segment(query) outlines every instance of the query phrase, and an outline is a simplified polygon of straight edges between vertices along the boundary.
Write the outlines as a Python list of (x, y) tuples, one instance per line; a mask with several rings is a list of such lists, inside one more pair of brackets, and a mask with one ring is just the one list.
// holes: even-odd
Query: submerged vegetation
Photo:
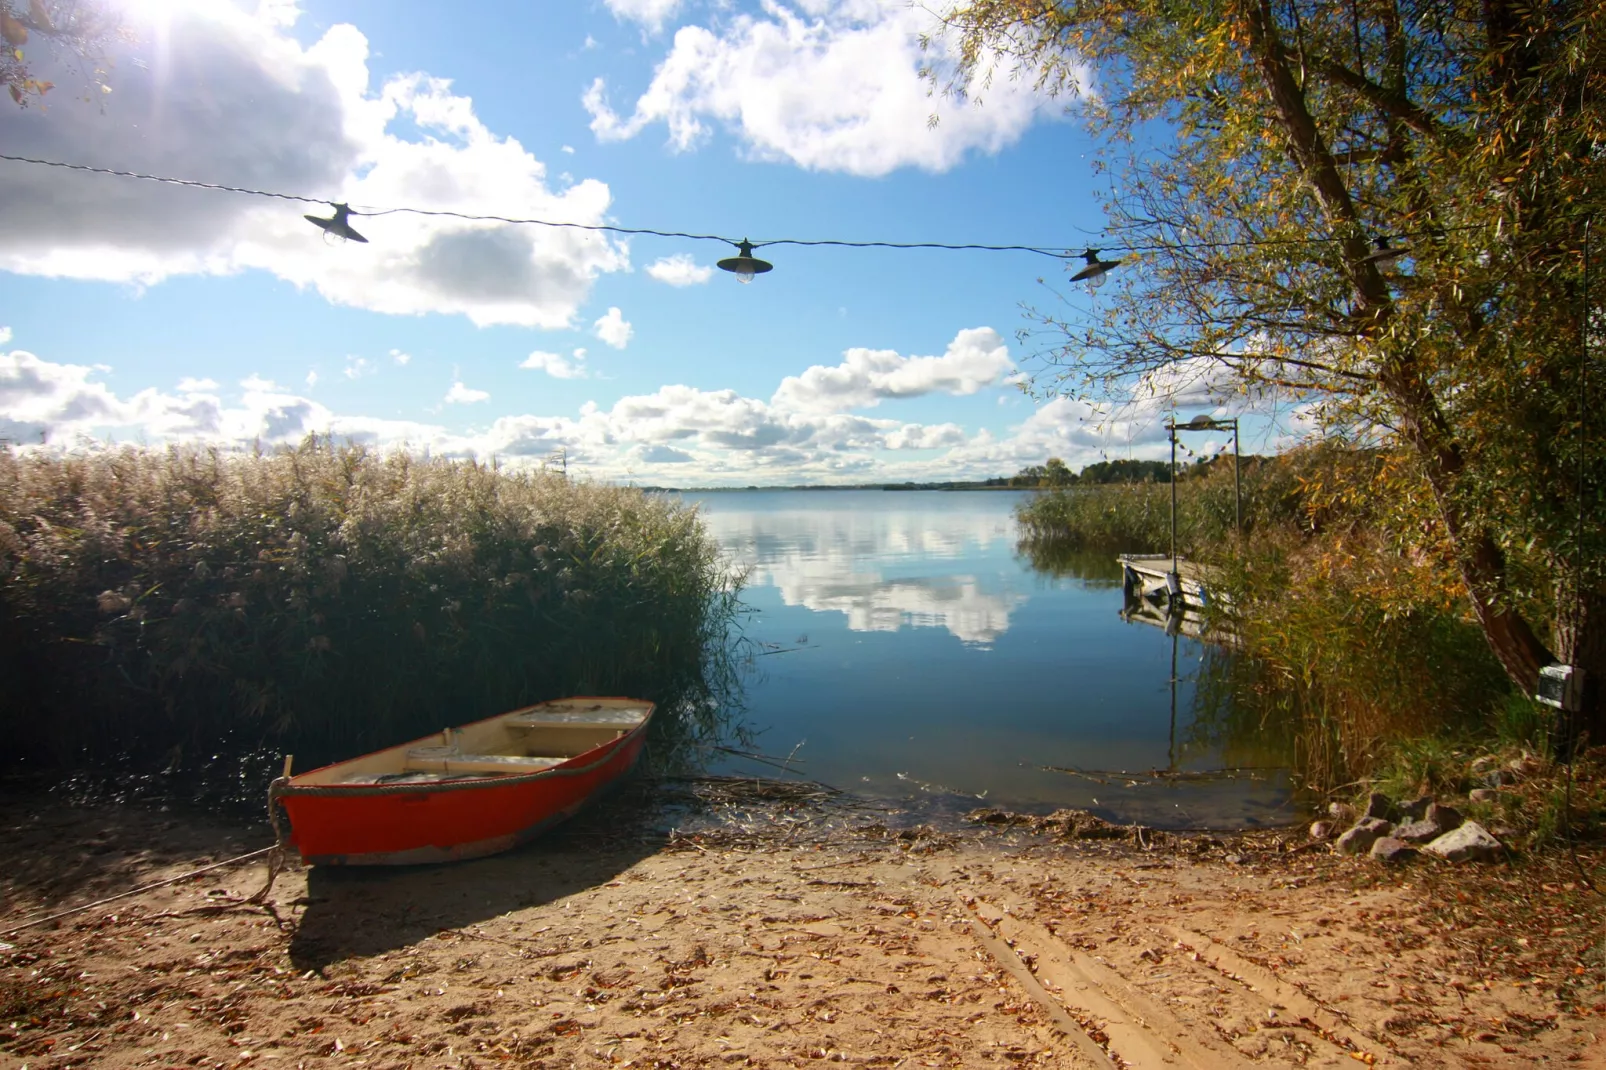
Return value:
[(297, 448), (245, 457), (198, 448), (128, 449), (62, 457), (0, 449), (0, 679), (0, 709), (15, 758), (59, 765), (128, 760), (182, 766), (217, 749), (281, 748), (313, 760), (391, 743), (524, 704), (566, 694), (629, 694), (660, 703), (664, 728), (682, 738), (710, 730), (733, 685), (728, 645), (738, 585), (692, 508), (636, 490), (572, 482), (549, 472), (512, 472), (468, 461), (424, 460), (310, 439)]

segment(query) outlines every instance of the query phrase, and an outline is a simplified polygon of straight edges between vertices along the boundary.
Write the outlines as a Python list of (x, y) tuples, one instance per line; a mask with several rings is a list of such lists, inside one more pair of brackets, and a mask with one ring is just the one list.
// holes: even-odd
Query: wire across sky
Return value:
[[(457, 219), (463, 221), (567, 229), (632, 236), (643, 236), (719, 242), (738, 248), (745, 242), (753, 249), (774, 246), (827, 247), (870, 249), (1017, 252), (1043, 256), (1062, 261), (1101, 251), (1136, 253), (1163, 251), (1173, 246), (1124, 244), (1110, 241), (1091, 250), (1017, 244), (869, 241), (784, 238), (756, 240), (690, 232), (559, 221), (406, 206), (391, 207), (349, 206), (350, 216), (374, 217), (396, 214)], [(0, 153), (0, 160), (154, 183), (289, 201), (304, 204), (342, 206), (328, 199), (204, 181)], [(1188, 242), (1198, 248), (1236, 248), (1322, 244), (1346, 240), (1338, 236), (1315, 236), (1291, 239), (1248, 239), (1219, 242)], [(1395, 237), (1408, 238), (1416, 235), (1402, 234)]]

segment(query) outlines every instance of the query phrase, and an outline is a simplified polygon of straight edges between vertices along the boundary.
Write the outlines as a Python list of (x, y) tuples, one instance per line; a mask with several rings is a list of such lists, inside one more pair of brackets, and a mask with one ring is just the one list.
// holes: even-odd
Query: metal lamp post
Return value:
[(1177, 544), (1176, 489), (1177, 480), (1176, 461), (1177, 433), (1187, 431), (1231, 430), (1233, 437), (1235, 508), (1235, 529), (1241, 537), (1242, 531), (1241, 485), (1241, 459), (1239, 425), (1239, 418), (1217, 419), (1201, 414), (1184, 424), (1177, 424), (1174, 419), (1166, 425), (1170, 442), (1171, 456), (1171, 554), (1173, 562), (1173, 573), (1177, 572), (1178, 562)]

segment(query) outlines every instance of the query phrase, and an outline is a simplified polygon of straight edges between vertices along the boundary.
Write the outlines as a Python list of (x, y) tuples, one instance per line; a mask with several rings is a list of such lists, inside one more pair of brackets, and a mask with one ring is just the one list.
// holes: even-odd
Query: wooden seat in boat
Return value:
[(602, 705), (566, 705), (550, 704), (517, 713), (506, 718), (503, 723), (511, 728), (526, 729), (563, 727), (568, 728), (597, 728), (627, 730), (641, 724), (647, 717), (650, 706), (626, 707)]
[(422, 746), (409, 749), (406, 755), (405, 770), (421, 772), (477, 773), (529, 773), (553, 767), (570, 760), (564, 757), (488, 754), (463, 754), (454, 747), (438, 746)]

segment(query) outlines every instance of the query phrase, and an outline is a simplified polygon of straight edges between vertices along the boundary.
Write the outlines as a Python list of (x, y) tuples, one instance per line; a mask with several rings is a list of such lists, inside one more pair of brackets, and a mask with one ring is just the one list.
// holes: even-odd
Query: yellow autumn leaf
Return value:
[(0, 16), (0, 37), (14, 46), (19, 46), (26, 43), (28, 39), (28, 29), (23, 24), (8, 12), (2, 12)]

